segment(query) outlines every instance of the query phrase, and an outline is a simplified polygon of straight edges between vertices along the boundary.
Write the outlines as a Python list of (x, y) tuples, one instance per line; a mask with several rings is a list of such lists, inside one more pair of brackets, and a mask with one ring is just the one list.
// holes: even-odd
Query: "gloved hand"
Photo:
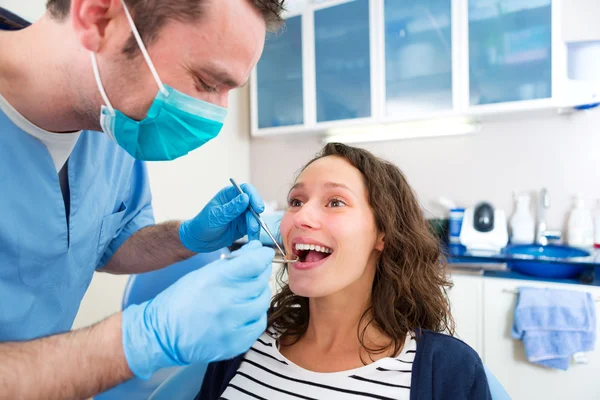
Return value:
[(147, 379), (158, 369), (194, 363), (206, 363), (232, 358), (247, 351), (255, 341), (266, 329), (267, 313), (271, 296), (269, 282), (274, 251), (270, 248), (264, 247), (257, 241), (252, 241), (237, 252), (239, 257), (229, 260), (218, 260), (185, 276), (152, 300), (139, 305), (129, 306), (122, 314), (122, 331), (124, 352), (131, 371), (140, 378)]
[(255, 211), (260, 214), (264, 211), (264, 203), (255, 187), (249, 184), (242, 184), (241, 188), (245, 193), (241, 194), (232, 186), (227, 187), (218, 192), (214, 197), (195, 218), (184, 222), (180, 225), (179, 234), (182, 244), (188, 249), (194, 252), (211, 252), (230, 245), (236, 240), (248, 234), (249, 241), (258, 240), (260, 232), (260, 226), (248, 209), (248, 205), (252, 204)]

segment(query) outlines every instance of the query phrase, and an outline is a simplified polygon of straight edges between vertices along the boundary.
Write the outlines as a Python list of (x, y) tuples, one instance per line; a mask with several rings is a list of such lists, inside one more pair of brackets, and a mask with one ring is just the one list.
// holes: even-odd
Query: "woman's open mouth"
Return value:
[(292, 265), (299, 269), (306, 269), (313, 268), (320, 265), (333, 253), (333, 249), (312, 243), (296, 242), (293, 246), (293, 252), (300, 260)]

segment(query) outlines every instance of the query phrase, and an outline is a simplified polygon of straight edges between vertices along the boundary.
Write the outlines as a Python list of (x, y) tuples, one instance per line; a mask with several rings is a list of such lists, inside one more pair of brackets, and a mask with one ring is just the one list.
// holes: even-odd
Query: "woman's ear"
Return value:
[(385, 245), (384, 244), (384, 239), (385, 235), (383, 233), (379, 233), (377, 239), (375, 246), (375, 249), (381, 252), (383, 251)]

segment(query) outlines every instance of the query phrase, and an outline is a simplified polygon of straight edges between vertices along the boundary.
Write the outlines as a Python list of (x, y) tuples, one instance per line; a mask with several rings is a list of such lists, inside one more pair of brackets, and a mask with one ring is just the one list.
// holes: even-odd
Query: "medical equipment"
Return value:
[[(294, 263), (299, 261), (299, 258), (296, 256), (297, 257), (293, 260), (289, 260), (285, 258), (280, 259), (275, 257), (272, 261), (272, 263), (279, 264), (283, 264)], [(239, 255), (231, 254), (221, 254), (220, 258), (222, 259), (229, 260), (239, 257)]]
[[(287, 263), (296, 263), (299, 259), (297, 256), (295, 260), (288, 260), (285, 252), (279, 244), (264, 221), (259, 214), (255, 212), (251, 205), (249, 205), (249, 210), (256, 219), (260, 225), (265, 231), (271, 239), (275, 244), (282, 255), (283, 259), (274, 259), (273, 262), (276, 263), (286, 264)], [(237, 189), (240, 194), (244, 194), (244, 193), (240, 186), (236, 182), (232, 177), (230, 180), (231, 184)], [(234, 258), (237, 256), (222, 256), (222, 258), (229, 259)]]
[(504, 210), (495, 209), (490, 203), (482, 202), (473, 207), (466, 209), (463, 220), (460, 233), (460, 243), (470, 250), (498, 252), (507, 245), (508, 241), (507, 219)]

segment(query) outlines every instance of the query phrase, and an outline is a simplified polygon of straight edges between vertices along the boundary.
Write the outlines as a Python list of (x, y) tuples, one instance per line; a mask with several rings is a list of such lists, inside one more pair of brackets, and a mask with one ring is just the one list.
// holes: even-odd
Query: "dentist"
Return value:
[(243, 185), (243, 196), (231, 188), (222, 189), (196, 217), (184, 222), (154, 223), (145, 161), (173, 160), (197, 148), (218, 135), (225, 119), (228, 92), (245, 83), (262, 52), (266, 32), (281, 23), (282, 0), (48, 0), (46, 14), (30, 27), (0, 8), (0, 255), (0, 399), (73, 399), (90, 397), (134, 376), (147, 378), (159, 368), (228, 359), (247, 350), (266, 327), (266, 312), (270, 299), (268, 284), (273, 251), (253, 241), (240, 250), (242, 257), (217, 261), (184, 277), (153, 300), (130, 308), (89, 328), (68, 332), (95, 270), (119, 274), (135, 274), (162, 268), (202, 252), (216, 251), (246, 234), (256, 240), (260, 226), (246, 210), (250, 204), (259, 212), (264, 205), (253, 186)]

